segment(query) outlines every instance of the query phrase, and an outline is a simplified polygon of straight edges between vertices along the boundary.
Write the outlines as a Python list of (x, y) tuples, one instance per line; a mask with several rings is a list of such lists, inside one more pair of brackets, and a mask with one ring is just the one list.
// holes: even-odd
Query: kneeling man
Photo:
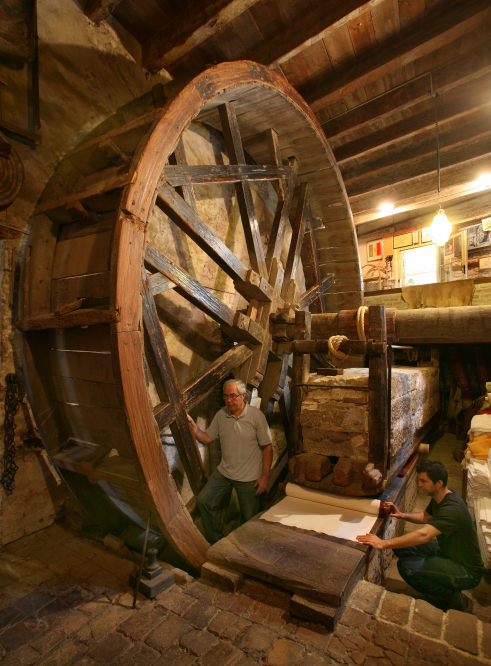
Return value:
[(441, 462), (434, 460), (426, 460), (417, 466), (419, 489), (432, 499), (423, 512), (412, 514), (401, 513), (393, 503), (391, 516), (424, 525), (423, 527), (399, 537), (383, 540), (374, 535), (359, 535), (357, 540), (379, 550), (392, 548), (398, 559), (398, 570), (405, 582), (423, 595), (428, 602), (445, 611), (452, 609), (468, 611), (469, 601), (460, 591), (475, 588), (479, 583), (484, 570), (474, 522), (462, 498), (454, 491), (447, 487), (448, 475), (447, 470)]
[(188, 414), (188, 421), (198, 442), (207, 445), (219, 437), (221, 446), (222, 456), (221, 462), (197, 497), (197, 506), (203, 521), (207, 540), (212, 545), (224, 537), (218, 514), (218, 506), (231, 488), (235, 488), (243, 521), (248, 521), (257, 514), (259, 507), (258, 495), (266, 490), (272, 459), (272, 445), (271, 434), (264, 414), (258, 409), (245, 402), (246, 388), (243, 382), (231, 379), (224, 382), (223, 395), (226, 406), (216, 414), (209, 428), (204, 433)]

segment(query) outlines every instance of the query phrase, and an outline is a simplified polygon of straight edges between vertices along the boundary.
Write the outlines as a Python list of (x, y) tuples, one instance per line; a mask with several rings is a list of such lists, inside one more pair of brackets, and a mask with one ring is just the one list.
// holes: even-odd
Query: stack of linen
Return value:
[(491, 498), (487, 497), (478, 497), (474, 504), (474, 509), (478, 539), (481, 551), (482, 558), (486, 569), (491, 569)]
[(488, 459), (484, 460), (480, 460), (473, 458), (466, 461), (468, 474), (467, 479), (467, 505), (471, 513), (475, 510), (475, 503), (479, 497), (491, 499), (491, 485), (490, 462)]

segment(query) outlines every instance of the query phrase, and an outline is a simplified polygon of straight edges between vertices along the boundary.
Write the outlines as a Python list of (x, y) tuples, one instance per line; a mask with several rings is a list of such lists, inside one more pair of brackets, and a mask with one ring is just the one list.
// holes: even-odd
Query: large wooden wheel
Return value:
[[(325, 137), (309, 107), (280, 76), (254, 63), (237, 61), (208, 69), (187, 83), (174, 81), (166, 86), (164, 100), (156, 110), (149, 95), (123, 109), (66, 156), (39, 204), (25, 259), (20, 322), (24, 370), (35, 421), (50, 456), (68, 484), (92, 514), (107, 515), (100, 508), (105, 495), (130, 518), (141, 523), (151, 514), (151, 522), (194, 568), (202, 565), (208, 545), (190, 517), (192, 502), (177, 491), (160, 437), (170, 430), (194, 496), (206, 481), (201, 455), (186, 421), (186, 411), (197, 405), (232, 372), (260, 393), (263, 410), (281, 395), (289, 359), (279, 355), (270, 333), (270, 320), (310, 307), (319, 312), (359, 306), (363, 292), (353, 221), (342, 180)], [(189, 303), (208, 324), (212, 320), (220, 325), (226, 345), (224, 353), (190, 376), (193, 365), (180, 363), (175, 340), (170, 352), (169, 341), (180, 321), (190, 319)], [(242, 227), (220, 229), (196, 193), (201, 186), (230, 188)], [(186, 154), (186, 133), (198, 123), (217, 136), (224, 146), (213, 164), (201, 164)], [(214, 283), (206, 282), (181, 263), (168, 238), (197, 245)], [(276, 203), (270, 216), (256, 214), (259, 188), (268, 187)], [(161, 299), (169, 296), (186, 301), (185, 308)], [(192, 349), (193, 339), (181, 348)]]

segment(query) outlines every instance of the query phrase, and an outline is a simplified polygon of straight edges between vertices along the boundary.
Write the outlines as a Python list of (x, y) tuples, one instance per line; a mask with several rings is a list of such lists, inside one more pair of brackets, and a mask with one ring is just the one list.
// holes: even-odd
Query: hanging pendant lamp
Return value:
[(438, 246), (443, 246), (448, 240), (452, 231), (452, 226), (445, 214), (445, 212), (441, 207), (440, 195), (441, 191), (440, 178), (440, 160), (439, 147), (438, 124), (437, 102), (438, 94), (436, 92), (434, 96), (435, 100), (436, 133), (437, 158), (438, 180), (438, 191), (439, 209), (432, 222), (428, 230), (433, 242)]

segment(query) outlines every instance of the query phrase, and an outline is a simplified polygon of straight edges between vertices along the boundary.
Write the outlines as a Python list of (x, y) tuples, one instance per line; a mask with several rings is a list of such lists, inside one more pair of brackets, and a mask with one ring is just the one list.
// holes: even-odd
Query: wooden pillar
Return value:
[[(290, 458), (295, 455), (301, 453), (303, 449), (300, 422), (300, 415), (302, 402), (305, 389), (304, 385), (307, 383), (310, 371), (310, 355), (294, 353), (293, 357), (292, 380), (291, 403), (291, 421), (289, 429), (289, 434), (288, 445)], [(311, 313), (303, 311), (295, 311), (295, 338), (306, 340), (310, 339), (311, 327)]]
[[(370, 354), (369, 367), (369, 420), (368, 424), (369, 442), (369, 463), (373, 464), (375, 469), (385, 476), (387, 465), (388, 439), (389, 435), (388, 431), (387, 360), (387, 353)], [(369, 340), (378, 341), (385, 341), (387, 337), (385, 313), (385, 306), (369, 306)]]

